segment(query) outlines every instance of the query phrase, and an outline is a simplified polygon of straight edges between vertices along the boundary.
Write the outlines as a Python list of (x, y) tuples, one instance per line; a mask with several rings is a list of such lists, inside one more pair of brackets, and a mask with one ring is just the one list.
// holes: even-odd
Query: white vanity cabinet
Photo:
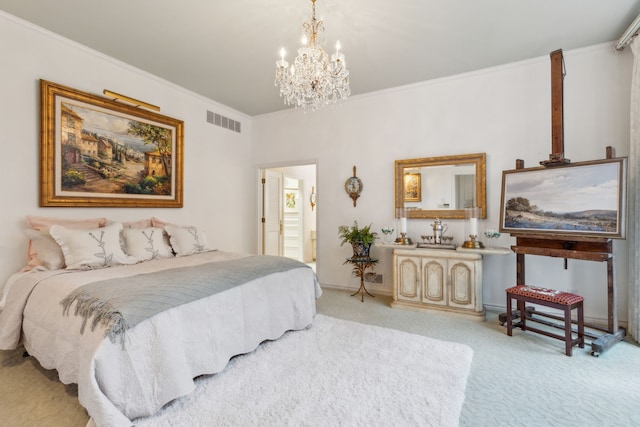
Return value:
[(469, 315), (484, 321), (485, 312), (482, 302), (482, 256), (475, 253), (463, 253), (451, 250), (429, 249), (395, 249), (393, 253), (393, 296), (392, 307), (406, 307), (422, 309), (436, 309)]

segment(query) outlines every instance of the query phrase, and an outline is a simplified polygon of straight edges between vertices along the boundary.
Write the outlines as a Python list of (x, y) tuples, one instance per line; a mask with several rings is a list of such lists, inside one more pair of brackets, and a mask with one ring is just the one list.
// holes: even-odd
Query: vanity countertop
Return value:
[(509, 248), (505, 247), (490, 246), (486, 246), (483, 248), (465, 248), (460, 246), (455, 249), (460, 252), (473, 253), (491, 255), (493, 254), (498, 255), (507, 255), (513, 252)]

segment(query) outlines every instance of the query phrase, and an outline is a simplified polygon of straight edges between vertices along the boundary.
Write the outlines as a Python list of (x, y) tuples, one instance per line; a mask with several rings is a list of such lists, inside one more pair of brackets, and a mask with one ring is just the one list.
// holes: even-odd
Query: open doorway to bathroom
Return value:
[(275, 255), (293, 258), (311, 265), (315, 271), (316, 255), (316, 228), (317, 223), (315, 206), (317, 187), (316, 179), (317, 167), (316, 163), (302, 163), (267, 167), (259, 169), (260, 187), (258, 204), (259, 208), (259, 253), (267, 255)]

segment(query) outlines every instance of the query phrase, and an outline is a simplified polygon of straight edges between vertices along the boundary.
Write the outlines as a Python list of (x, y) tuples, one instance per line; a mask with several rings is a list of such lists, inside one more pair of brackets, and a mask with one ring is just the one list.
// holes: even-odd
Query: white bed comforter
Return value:
[(86, 283), (117, 277), (123, 277), (166, 269), (237, 258), (244, 255), (216, 251), (186, 257), (157, 260), (134, 265), (79, 272), (61, 270), (33, 272), (14, 278), (7, 283), (0, 311), (0, 349), (15, 349), (21, 338), (26, 349), (44, 368), (57, 370), (62, 383), (77, 383), (80, 402), (97, 426), (129, 426), (137, 418), (152, 415), (168, 402), (195, 389), (193, 377), (220, 372), (232, 356), (252, 351), (264, 340), (279, 338), (285, 331), (306, 328), (316, 314), (315, 300), (322, 292), (312, 270), (306, 267), (267, 276), (212, 296), (165, 311), (141, 323), (127, 332), (124, 346), (104, 338), (102, 328), (80, 334), (81, 318), (73, 315), (63, 316), (60, 301), (74, 289)]

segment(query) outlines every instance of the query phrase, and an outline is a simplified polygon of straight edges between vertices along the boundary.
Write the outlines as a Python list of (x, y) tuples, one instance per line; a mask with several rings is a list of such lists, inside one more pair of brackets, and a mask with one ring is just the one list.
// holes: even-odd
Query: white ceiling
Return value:
[[(352, 95), (365, 93), (546, 55), (557, 49), (567, 50), (617, 40), (640, 11), (640, 0), (316, 0), (317, 15), (325, 24), (325, 51), (332, 52), (336, 39), (340, 40), (350, 74)], [(108, 0), (0, 0), (0, 9), (252, 116), (287, 109), (273, 84), (275, 63), (281, 47), (287, 48), (289, 61), (303, 34), (302, 23), (309, 20), (311, 13), (311, 0)]]

